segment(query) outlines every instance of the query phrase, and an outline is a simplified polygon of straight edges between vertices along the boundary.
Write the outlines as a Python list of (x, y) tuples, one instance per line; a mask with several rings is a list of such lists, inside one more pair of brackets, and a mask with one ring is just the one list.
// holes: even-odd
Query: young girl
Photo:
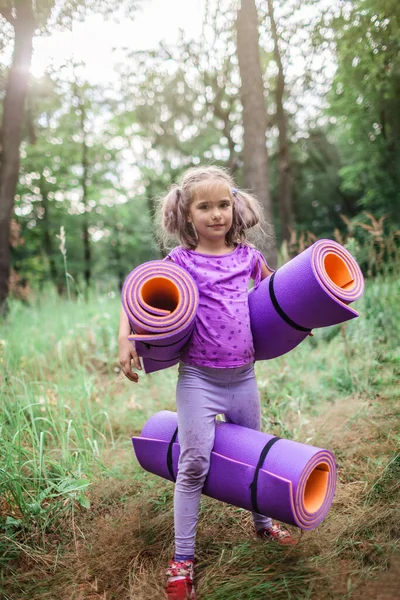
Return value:
[[(163, 200), (161, 205), (163, 231), (165, 235), (174, 235), (180, 243), (166, 258), (185, 268), (196, 281), (199, 291), (199, 306), (193, 335), (181, 354), (176, 399), (178, 418), (179, 441), (181, 450), (174, 499), (175, 554), (166, 572), (168, 577), (166, 593), (170, 600), (194, 599), (193, 574), (196, 529), (201, 492), (209, 469), (211, 451), (213, 447), (216, 415), (224, 414), (227, 421), (260, 431), (261, 421), (260, 401), (254, 373), (254, 352), (250, 323), (248, 300), (249, 281), (253, 278), (255, 287), (271, 272), (262, 254), (246, 241), (247, 231), (261, 221), (260, 207), (255, 198), (236, 188), (230, 174), (217, 167), (191, 168), (184, 176), (179, 186), (175, 186)], [(137, 382), (139, 376), (131, 371), (131, 358), (137, 369), (141, 369), (140, 361), (134, 348), (127, 338), (131, 329), (123, 311), (121, 315), (119, 339), (121, 368), (130, 380)], [(275, 540), (282, 544), (296, 544), (288, 531), (273, 523), (270, 518), (253, 513), (256, 534), (262, 538)]]

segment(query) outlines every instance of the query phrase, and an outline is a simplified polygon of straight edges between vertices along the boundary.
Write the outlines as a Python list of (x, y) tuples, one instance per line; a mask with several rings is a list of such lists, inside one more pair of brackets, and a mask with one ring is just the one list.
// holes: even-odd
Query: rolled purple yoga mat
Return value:
[(122, 290), (122, 304), (134, 333), (128, 338), (134, 342), (139, 356), (143, 357), (143, 366), (147, 374), (178, 364), (180, 351), (189, 339), (193, 329), (198, 305), (198, 290), (193, 278), (181, 267), (170, 261), (163, 261), (158, 260), (145, 263), (133, 270), (127, 277)]
[(331, 240), (324, 239), (317, 242), (277, 270), (274, 274), (263, 280), (256, 290), (251, 291), (249, 295), (249, 307), (256, 360), (272, 359), (290, 351), (308, 336), (312, 329), (341, 323), (358, 316), (358, 312), (347, 305), (360, 298), (364, 290), (364, 279), (360, 268), (350, 253), (341, 245)]
[[(304, 530), (315, 529), (326, 516), (332, 503), (336, 487), (337, 469), (333, 454), (329, 451), (293, 441), (279, 438), (230, 423), (216, 422), (215, 444), (211, 456), (210, 469), (202, 492), (213, 498), (295, 525)], [(131, 438), (140, 465), (148, 471), (172, 481), (176, 478), (180, 448), (177, 432), (177, 414), (169, 411), (161, 411), (152, 416), (145, 425), (140, 436)]]

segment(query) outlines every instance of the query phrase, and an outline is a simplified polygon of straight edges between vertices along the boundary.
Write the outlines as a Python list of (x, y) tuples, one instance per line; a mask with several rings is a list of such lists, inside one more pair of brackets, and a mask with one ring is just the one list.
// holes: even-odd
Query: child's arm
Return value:
[(138, 382), (139, 379), (138, 374), (132, 371), (131, 362), (133, 360), (135, 366), (138, 370), (142, 369), (141, 363), (133, 342), (129, 341), (128, 337), (131, 333), (131, 328), (126, 314), (123, 308), (121, 308), (120, 317), (118, 338), (119, 352), (119, 357), (121, 368), (125, 376), (132, 382)]
[(265, 279), (267, 277), (273, 273), (273, 270), (269, 269), (269, 268), (264, 261), (261, 261), (261, 280)]

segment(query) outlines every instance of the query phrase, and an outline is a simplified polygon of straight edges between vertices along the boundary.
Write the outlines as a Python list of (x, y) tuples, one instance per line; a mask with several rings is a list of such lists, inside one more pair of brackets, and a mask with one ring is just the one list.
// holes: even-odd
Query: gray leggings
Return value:
[[(177, 404), (179, 440), (181, 449), (174, 498), (175, 550), (176, 555), (194, 556), (196, 530), (201, 492), (209, 469), (211, 452), (214, 442), (216, 414), (224, 414), (227, 421), (260, 431), (261, 421), (260, 400), (254, 372), (253, 362), (238, 368), (221, 369), (196, 366), (180, 363), (176, 402)], [(271, 520), (267, 517), (253, 513), (254, 524), (257, 530), (271, 525)]]

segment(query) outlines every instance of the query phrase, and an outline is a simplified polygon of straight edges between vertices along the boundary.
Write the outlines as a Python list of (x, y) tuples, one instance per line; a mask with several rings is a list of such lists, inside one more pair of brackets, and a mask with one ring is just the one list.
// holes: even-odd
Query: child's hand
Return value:
[(131, 381), (137, 383), (139, 379), (138, 374), (132, 371), (132, 359), (136, 369), (142, 370), (140, 359), (137, 353), (133, 342), (130, 341), (126, 338), (119, 340), (119, 358), (120, 364), (122, 371), (127, 378)]

